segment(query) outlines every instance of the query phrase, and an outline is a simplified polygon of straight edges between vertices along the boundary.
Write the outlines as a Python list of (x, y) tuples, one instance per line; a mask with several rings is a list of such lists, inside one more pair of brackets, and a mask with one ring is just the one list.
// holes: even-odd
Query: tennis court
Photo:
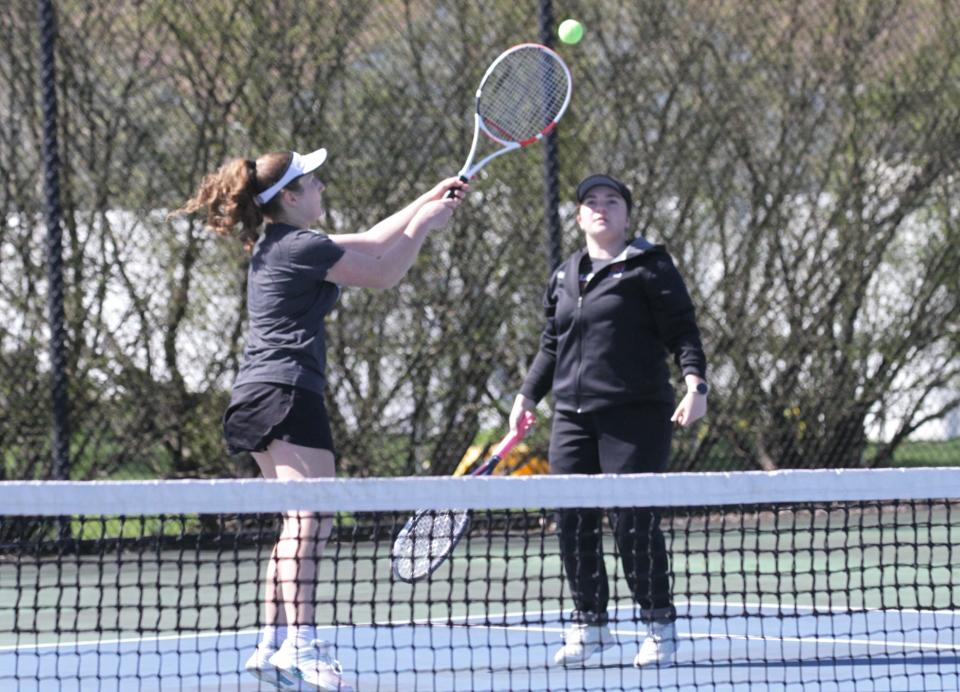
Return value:
[[(915, 611), (875, 611), (858, 614), (815, 614), (803, 609), (783, 614), (775, 632), (762, 615), (716, 616), (726, 610), (742, 611), (740, 604), (680, 603), (679, 614), (688, 629), (680, 634), (684, 642), (674, 667), (640, 672), (630, 664), (643, 633), (631, 619), (613, 625), (620, 644), (602, 653), (602, 660), (582, 670), (558, 668), (549, 664), (563, 628), (558, 612), (545, 612), (541, 624), (526, 623), (522, 613), (508, 615), (502, 624), (476, 623), (468, 619), (450, 624), (348, 626), (322, 629), (323, 636), (337, 643), (337, 655), (358, 689), (400, 690), (421, 689), (449, 690), (492, 689), (689, 689), (705, 686), (733, 689), (747, 684), (753, 689), (809, 689), (818, 683), (831, 689), (861, 689), (869, 679), (875, 689), (955, 689), (960, 683), (960, 612), (934, 614)], [(243, 659), (256, 643), (256, 630), (232, 632), (174, 635), (71, 644), (7, 647), (0, 650), (0, 670), (17, 672), (18, 689), (31, 690), (131, 689), (262, 689), (242, 671)], [(953, 632), (948, 642), (936, 633)], [(758, 603), (745, 610), (764, 609)], [(721, 651), (725, 661), (715, 661)]]
[[(426, 479), (363, 481), (311, 481), (304, 485), (235, 480), (196, 486), (215, 515), (196, 515), (190, 483), (159, 483), (100, 488), (99, 509), (78, 522), (98, 488), (58, 487), (61, 509), (88, 538), (83, 551), (54, 550), (59, 518), (16, 520), (47, 532), (32, 550), (6, 551), (0, 567), (0, 684), (22, 690), (259, 689), (241, 670), (258, 637), (263, 571), (275, 518), (265, 507), (309, 501), (317, 508), (340, 497), (342, 510), (323, 562), (316, 601), (321, 636), (333, 642), (347, 681), (359, 690), (602, 689), (956, 689), (960, 682), (960, 515), (957, 470), (747, 473), (577, 479), (575, 493), (563, 478)], [(550, 510), (507, 510), (549, 495), (558, 507), (593, 498), (591, 506), (616, 508), (641, 491), (657, 498), (670, 551), (680, 647), (674, 666), (637, 670), (631, 664), (646, 630), (631, 602), (608, 535), (605, 548), (611, 587), (611, 627), (617, 642), (582, 669), (556, 667), (551, 663), (571, 610)], [(412, 508), (428, 497), (440, 497), (475, 510), (473, 526), (450, 560), (427, 580), (410, 585), (391, 578), (389, 545)], [(27, 491), (49, 492), (43, 485), (3, 484), (9, 514), (39, 506)], [(125, 542), (92, 538), (94, 526), (130, 536)], [(128, 502), (144, 510), (136, 519), (127, 516)], [(936, 490), (949, 499), (912, 498)], [(695, 488), (707, 504), (688, 505)], [(241, 490), (243, 511), (220, 511), (237, 502)], [(741, 502), (763, 493), (766, 501)]]

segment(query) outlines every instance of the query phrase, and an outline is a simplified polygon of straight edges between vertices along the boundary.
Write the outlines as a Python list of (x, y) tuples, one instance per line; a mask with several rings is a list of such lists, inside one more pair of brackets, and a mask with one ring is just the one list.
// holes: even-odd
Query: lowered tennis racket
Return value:
[[(407, 582), (415, 582), (432, 574), (451, 553), (470, 525), (470, 510), (442, 510), (432, 509), (419, 511), (406, 522), (395, 540), (391, 554), (393, 575), (398, 579)], [(469, 475), (474, 476), (490, 475), (500, 462), (523, 437), (533, 420), (533, 416), (528, 412), (519, 420), (517, 432), (509, 434), (498, 444), (489, 458)]]
[[(539, 44), (527, 43), (512, 47), (497, 57), (487, 70), (476, 93), (475, 126), (472, 145), (465, 164), (458, 174), (465, 183), (493, 159), (508, 152), (520, 149), (541, 139), (554, 128), (565, 112), (570, 100), (572, 85), (570, 71), (559, 55), (548, 47)], [(474, 164), (481, 133), (502, 147)]]

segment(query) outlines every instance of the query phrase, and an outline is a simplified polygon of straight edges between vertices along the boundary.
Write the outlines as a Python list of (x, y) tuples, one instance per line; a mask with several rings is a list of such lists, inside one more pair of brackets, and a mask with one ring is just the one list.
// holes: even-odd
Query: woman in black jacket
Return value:
[[(510, 427), (552, 389), (555, 411), (549, 453), (551, 474), (664, 472), (669, 459), (673, 424), (690, 425), (706, 414), (706, 365), (693, 305), (685, 285), (666, 249), (638, 237), (631, 240), (626, 237), (633, 197), (625, 184), (607, 175), (590, 175), (577, 186), (577, 221), (585, 235), (586, 246), (558, 267), (551, 278), (544, 297), (546, 319), (539, 350), (515, 402)], [(672, 664), (677, 649), (676, 612), (672, 602), (668, 556), (657, 512), (640, 508), (617, 510), (613, 523), (626, 578), (649, 630), (634, 661), (635, 666)], [(558, 515), (562, 559), (576, 609), (554, 661), (563, 665), (579, 665), (614, 642), (607, 626), (609, 590), (600, 542), (602, 513), (598, 510), (563, 510)], [(688, 390), (677, 408), (666, 355), (672, 352)]]

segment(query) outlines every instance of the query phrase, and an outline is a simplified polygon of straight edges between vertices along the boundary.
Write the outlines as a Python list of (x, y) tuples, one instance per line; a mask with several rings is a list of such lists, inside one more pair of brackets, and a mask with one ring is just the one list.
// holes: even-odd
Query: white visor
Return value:
[(281, 178), (269, 188), (256, 196), (257, 203), (261, 205), (266, 204), (294, 179), (312, 172), (323, 164), (327, 155), (326, 148), (322, 148), (303, 156), (293, 151), (291, 162)]

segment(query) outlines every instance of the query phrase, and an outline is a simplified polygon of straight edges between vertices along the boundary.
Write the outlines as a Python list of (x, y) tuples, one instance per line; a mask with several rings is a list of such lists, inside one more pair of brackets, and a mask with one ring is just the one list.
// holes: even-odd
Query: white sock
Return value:
[(297, 648), (305, 648), (310, 646), (313, 641), (317, 639), (317, 633), (315, 625), (300, 625), (288, 627), (287, 640), (292, 642)]
[(287, 625), (266, 625), (263, 629), (260, 644), (261, 647), (275, 649), (279, 647), (287, 636)]

